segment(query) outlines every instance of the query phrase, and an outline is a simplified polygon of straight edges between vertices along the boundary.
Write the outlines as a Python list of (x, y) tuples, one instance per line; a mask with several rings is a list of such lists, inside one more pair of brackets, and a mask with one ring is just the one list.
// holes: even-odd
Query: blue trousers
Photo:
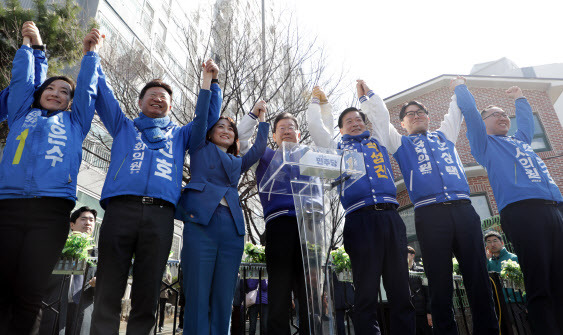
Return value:
[(195, 223), (185, 222), (182, 255), (182, 268), (184, 276), (184, 286), (186, 301), (184, 317), (184, 333), (189, 334), (211, 335), (228, 334), (231, 314), (233, 297), (244, 246), (244, 236), (237, 233), (235, 223), (228, 208), (219, 204), (207, 226)]
[(557, 207), (543, 204), (538, 200), (524, 200), (509, 205), (500, 212), (502, 228), (509, 240), (513, 245), (523, 272), (526, 291), (530, 324), (534, 334), (544, 334), (563, 335), (563, 215)]
[(378, 297), (381, 277), (388, 297), (390, 308), (390, 334), (415, 335), (415, 310), (410, 298), (408, 266), (406, 265), (407, 251), (406, 229), (404, 223), (396, 210), (367, 210), (353, 212), (346, 216), (343, 236), (345, 249), (349, 256), (351, 261), (355, 291), (354, 302), (354, 329), (357, 334), (381, 334), (377, 318)]
[(499, 329), (493, 303), (490, 281), (486, 268), (486, 259), (484, 245), (479, 216), (469, 202), (465, 203), (457, 202), (453, 204), (438, 204), (420, 207), (415, 210), (415, 226), (421, 249), (425, 271), (429, 282), (431, 306), (433, 322), (433, 333), (443, 335), (458, 334), (453, 312), (453, 304), (452, 253), (457, 258), (463, 278), (473, 319), (473, 334), (486, 335), (499, 335)]

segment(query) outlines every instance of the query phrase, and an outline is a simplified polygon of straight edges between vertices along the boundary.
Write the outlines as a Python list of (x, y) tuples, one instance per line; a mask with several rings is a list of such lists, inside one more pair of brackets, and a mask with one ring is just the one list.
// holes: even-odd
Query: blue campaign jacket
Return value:
[(108, 131), (114, 140), (111, 151), (111, 161), (102, 191), (100, 203), (104, 209), (109, 198), (122, 195), (131, 195), (152, 197), (162, 199), (176, 205), (181, 194), (183, 165), (186, 150), (190, 147), (190, 133), (195, 122), (204, 118), (203, 114), (211, 113), (209, 117), (205, 117), (210, 125), (214, 124), (218, 119), (222, 100), (220, 87), (216, 84), (211, 84), (211, 90), (200, 90), (196, 106), (195, 117), (193, 121), (182, 127), (172, 124), (165, 132), (167, 139), (165, 148), (158, 150), (150, 150), (141, 139), (141, 134), (135, 126), (133, 121), (124, 115), (106, 80), (101, 67), (99, 67), (99, 97), (96, 103), (96, 111)]
[(360, 208), (378, 203), (393, 203), (398, 205), (396, 198), (396, 188), (387, 150), (384, 146), (380, 145), (378, 141), (374, 138), (370, 137), (370, 133), (367, 131), (359, 135), (354, 136), (348, 135), (342, 136), (342, 140), (338, 145), (338, 149), (343, 149), (357, 151), (363, 155), (366, 169), (366, 174), (346, 190), (341, 198), (341, 202), (345, 210), (346, 215)]
[(46, 110), (31, 108), (36, 82), (32, 48), (22, 46), (17, 52), (13, 63), (12, 80), (9, 87), (8, 106), (8, 124), (10, 128), (0, 168), (0, 199), (42, 197), (42, 196), (57, 197), (76, 200), (76, 181), (82, 155), (82, 143), (90, 128), (94, 112), (94, 105), (97, 95), (97, 74), (96, 69), (99, 63), (99, 56), (91, 51), (83, 58), (72, 105), (72, 111), (57, 111), (48, 116)]
[(191, 135), (192, 147), (189, 151), (190, 157), (191, 180), (185, 188), (178, 204), (176, 217), (185, 222), (192, 222), (207, 226), (222, 198), (225, 198), (235, 222), (239, 235), (245, 235), (245, 230), (243, 214), (239, 199), (238, 188), (238, 183), (242, 174), (258, 161), (266, 149), (269, 127), (268, 123), (260, 122), (256, 140), (253, 146), (243, 157), (235, 156), (223, 152), (219, 147), (205, 139), (206, 129), (202, 130), (194, 128)]
[(473, 97), (465, 85), (460, 85), (455, 88), (459, 106), (465, 118), (467, 126), (467, 137), (470, 143), (471, 152), (477, 161), (486, 168), (491, 186), (500, 211), (509, 204), (526, 199), (543, 199), (563, 202), (563, 198), (558, 187), (550, 175), (545, 163), (533, 150), (530, 145), (532, 141), (534, 132), (534, 122), (532, 110), (526, 98), (517, 99), (515, 102), (518, 131), (512, 136), (488, 135), (485, 124), (477, 108)]
[(406, 136), (402, 136), (400, 146), (393, 156), (397, 161), (402, 172), (407, 190), (415, 208), (427, 205), (454, 200), (469, 199), (470, 192), (463, 166), (453, 143), (440, 131), (423, 133)]
[[(48, 67), (47, 61), (45, 57), (45, 52), (38, 50), (33, 50), (35, 70), (34, 74), (35, 88), (37, 88), (45, 81), (47, 73)], [(5, 120), (8, 115), (8, 103), (9, 87), (0, 92), (0, 122)]]

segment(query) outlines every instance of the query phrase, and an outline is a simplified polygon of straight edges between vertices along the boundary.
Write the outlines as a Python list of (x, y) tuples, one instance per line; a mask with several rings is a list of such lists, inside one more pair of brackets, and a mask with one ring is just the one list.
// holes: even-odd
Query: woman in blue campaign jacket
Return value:
[(0, 270), (0, 314), (10, 316), (0, 320), (0, 333), (29, 334), (41, 305), (41, 297), (44, 287), (65, 243), (69, 228), (69, 215), (76, 199), (76, 179), (81, 160), (82, 142), (89, 130), (94, 113), (94, 102), (97, 92), (97, 81), (96, 68), (100, 61), (95, 51), (101, 46), (102, 38), (97, 30), (93, 30), (84, 39), (85, 52), (75, 92), (73, 81), (66, 77), (55, 77), (47, 79), (39, 89), (35, 90), (36, 75), (34, 65), (34, 54), (29, 44), (40, 44), (39, 30), (32, 22), (26, 22), (21, 30), (25, 42), (17, 52), (14, 60), (8, 99), (8, 122), (10, 129), (0, 167)]
[(261, 121), (255, 145), (242, 157), (238, 157), (238, 134), (236, 125), (232, 119), (223, 116), (206, 134), (198, 132), (192, 132), (190, 154), (191, 181), (185, 188), (177, 207), (177, 217), (184, 221), (184, 243), (182, 251), (182, 261), (186, 302), (184, 329), (187, 334), (228, 334), (233, 296), (237, 278), (238, 269), (242, 258), (245, 229), (243, 216), (237, 187), (241, 174), (248, 170), (263, 155), (266, 148), (269, 124), (264, 121), (265, 110), (261, 112)]

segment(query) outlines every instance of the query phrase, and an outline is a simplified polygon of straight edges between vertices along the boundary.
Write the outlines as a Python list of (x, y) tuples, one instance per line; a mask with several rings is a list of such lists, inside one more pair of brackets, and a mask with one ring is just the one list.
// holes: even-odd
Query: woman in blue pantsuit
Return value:
[(237, 186), (241, 175), (260, 159), (266, 148), (269, 124), (264, 122), (265, 106), (260, 111), (260, 124), (255, 144), (244, 157), (238, 157), (238, 133), (235, 124), (231, 118), (223, 117), (206, 133), (194, 130), (190, 142), (191, 181), (185, 188), (177, 207), (177, 217), (184, 221), (184, 243), (182, 251), (182, 262), (186, 300), (184, 329), (187, 334), (228, 334), (232, 303), (239, 265), (242, 259), (245, 227)]

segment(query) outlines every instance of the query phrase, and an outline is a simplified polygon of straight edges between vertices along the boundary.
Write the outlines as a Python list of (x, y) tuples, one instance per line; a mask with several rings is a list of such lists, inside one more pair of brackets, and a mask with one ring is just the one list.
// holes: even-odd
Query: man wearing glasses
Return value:
[(507, 136), (511, 123), (510, 117), (500, 108), (495, 106), (489, 106), (479, 113), (475, 100), (465, 85), (458, 85), (455, 89), (458, 105), (465, 117), (468, 130), (467, 134), (473, 155), (477, 161), (486, 168), (491, 186), (500, 212), (502, 229), (513, 245), (523, 272), (528, 304), (529, 318), (534, 334), (563, 334), (563, 285), (563, 267), (560, 260), (563, 253), (563, 217), (561, 213), (563, 198), (558, 187), (550, 175), (544, 162), (534, 151), (531, 145), (534, 132), (534, 119), (532, 109), (519, 87), (513, 86), (506, 91), (509, 98), (514, 99), (518, 131), (512, 136)]
[[(457, 258), (463, 277), (473, 318), (473, 333), (482, 335), (499, 334), (498, 324), (494, 309), (491, 289), (486, 266), (486, 260), (480, 219), (469, 199), (470, 191), (462, 163), (455, 149), (455, 145), (463, 119), (454, 95), (449, 105), (448, 111), (437, 131), (429, 131), (429, 112), (422, 103), (415, 101), (407, 102), (402, 106), (399, 117), (408, 135), (402, 137), (390, 122), (390, 115), (382, 99), (371, 91), (364, 82), (360, 80), (369, 99), (375, 101), (369, 104), (363, 102), (362, 107), (373, 125), (376, 138), (392, 154), (398, 163), (411, 200), (415, 208), (415, 225), (430, 289), (431, 310), (434, 334), (458, 334), (453, 312), (452, 291), (452, 254)], [(465, 83), (464, 79), (459, 77), (451, 82), (450, 87)]]

